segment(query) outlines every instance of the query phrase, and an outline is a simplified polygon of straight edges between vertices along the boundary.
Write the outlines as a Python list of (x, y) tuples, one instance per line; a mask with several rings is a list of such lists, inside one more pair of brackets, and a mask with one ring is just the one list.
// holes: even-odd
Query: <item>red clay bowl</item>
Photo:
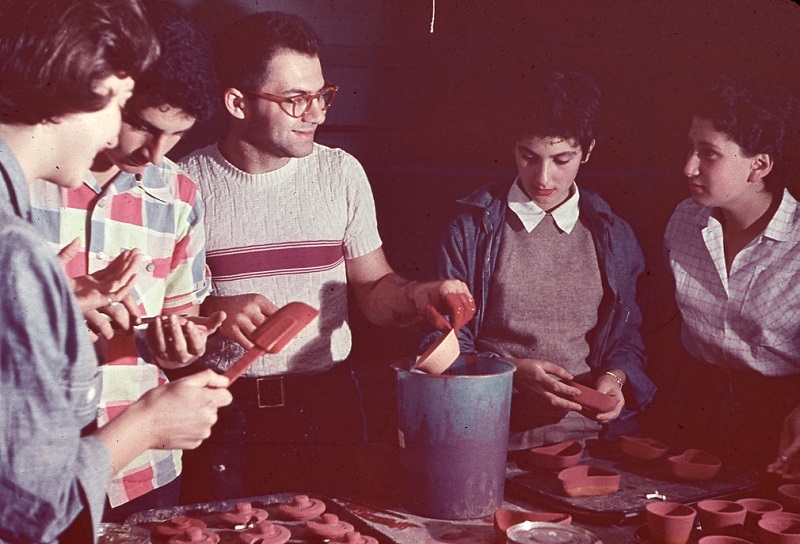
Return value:
[(744, 505), (728, 500), (716, 499), (700, 500), (696, 506), (702, 529), (705, 534), (727, 533), (732, 530), (744, 527), (745, 520), (747, 511)]
[(558, 478), (561, 483), (565, 495), (572, 497), (597, 496), (609, 495), (618, 491), (620, 483), (620, 474), (615, 472), (598, 467), (587, 465), (579, 465), (562, 470), (558, 474)]
[(668, 502), (652, 502), (645, 505), (647, 525), (650, 533), (651, 541), (663, 544), (685, 544), (689, 539), (693, 531), (696, 512), (693, 508), (683, 504)]
[(756, 531), (757, 523), (763, 515), (770, 513), (782, 512), (782, 505), (774, 501), (760, 498), (745, 498), (734, 501), (741, 504), (746, 508), (747, 512), (745, 523), (745, 527), (751, 531)]
[(506, 532), (509, 527), (527, 521), (556, 523), (566, 525), (570, 525), (572, 520), (571, 515), (560, 513), (536, 512), (524, 511), (501, 508), (496, 511), (494, 517), (494, 525), (497, 544), (505, 544), (507, 537)]
[(680, 480), (708, 480), (713, 478), (719, 471), (722, 465), (721, 460), (717, 457), (707, 452), (696, 449), (688, 449), (681, 454), (667, 458), (669, 470), (672, 476)]
[(591, 412), (598, 413), (605, 413), (611, 411), (616, 407), (618, 400), (614, 397), (600, 392), (596, 390), (578, 383), (572, 380), (565, 380), (565, 384), (580, 390), (581, 394), (576, 397), (571, 397), (571, 399)]
[(800, 512), (800, 484), (782, 484), (777, 489), (780, 500), (786, 510), (793, 512)]
[(754, 544), (749, 540), (744, 539), (731, 536), (721, 535), (711, 535), (702, 537), (698, 540), (698, 544)]
[(583, 447), (581, 443), (576, 441), (567, 441), (559, 443), (532, 448), (519, 451), (515, 453), (515, 458), (519, 467), (524, 470), (540, 469), (551, 470), (559, 470), (574, 466), (579, 462), (583, 454)]
[(618, 444), (621, 451), (631, 457), (642, 460), (654, 460), (663, 456), (668, 451), (668, 446), (661, 442), (650, 438), (642, 437), (636, 437), (621, 435), (618, 439)]
[(800, 515), (786, 512), (775, 512), (765, 514), (757, 521), (757, 534), (760, 543), (767, 544), (800, 544)]

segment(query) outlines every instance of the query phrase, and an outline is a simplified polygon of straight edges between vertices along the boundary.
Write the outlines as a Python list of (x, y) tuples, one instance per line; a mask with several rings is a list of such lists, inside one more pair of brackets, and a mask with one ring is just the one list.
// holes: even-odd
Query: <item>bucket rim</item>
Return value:
[(430, 378), (453, 379), (463, 379), (468, 378), (470, 379), (491, 378), (503, 375), (507, 373), (513, 374), (517, 370), (517, 366), (512, 362), (500, 357), (482, 357), (471, 354), (461, 354), (458, 359), (465, 357), (479, 359), (484, 359), (493, 362), (503, 363), (509, 366), (504, 370), (488, 374), (470, 375), (444, 374), (430, 374), (420, 371), (415, 372), (411, 367), (417, 356), (409, 356), (398, 359), (392, 362), (390, 366), (396, 374), (405, 373)]

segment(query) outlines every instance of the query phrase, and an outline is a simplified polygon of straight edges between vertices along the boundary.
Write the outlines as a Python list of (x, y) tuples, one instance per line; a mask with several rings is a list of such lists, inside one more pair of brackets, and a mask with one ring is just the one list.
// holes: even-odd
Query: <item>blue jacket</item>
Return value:
[[(607, 436), (631, 431), (631, 417), (652, 401), (657, 389), (645, 372), (646, 362), (643, 343), (639, 332), (642, 316), (636, 301), (636, 281), (644, 269), (643, 255), (633, 232), (627, 223), (612, 212), (608, 204), (596, 194), (582, 189), (580, 193), (579, 212), (593, 236), (604, 287), (604, 294), (598, 314), (598, 323), (589, 336), (590, 352), (587, 362), (595, 377), (610, 369), (623, 369), (628, 379), (625, 388), (626, 407), (620, 417), (612, 423)], [(486, 186), (457, 202), (469, 207), (452, 222), (440, 248), (437, 273), (439, 277), (460, 279), (467, 284), (476, 300), (477, 311), (474, 319), (460, 329), (458, 336), (462, 353), (478, 353), (473, 342), (481, 332), (492, 278), (501, 244), (508, 188), (508, 183)], [(484, 357), (498, 354), (481, 352)]]

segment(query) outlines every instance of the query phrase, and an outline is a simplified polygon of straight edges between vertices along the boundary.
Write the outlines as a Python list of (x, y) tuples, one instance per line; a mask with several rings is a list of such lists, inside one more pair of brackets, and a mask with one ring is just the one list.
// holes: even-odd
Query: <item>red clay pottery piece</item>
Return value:
[(751, 541), (731, 536), (721, 535), (712, 535), (708, 536), (702, 537), (698, 540), (698, 544), (753, 544)]
[(181, 535), (190, 527), (194, 526), (204, 530), (207, 526), (203, 521), (193, 518), (185, 516), (176, 516), (168, 520), (158, 524), (154, 529), (156, 533), (165, 536)]
[(778, 487), (777, 490), (780, 497), (780, 500), (783, 505), (785, 510), (793, 512), (800, 512), (800, 484), (783, 484)]
[(650, 438), (627, 436), (623, 435), (618, 437), (618, 446), (623, 453), (633, 458), (644, 460), (654, 460), (662, 457), (668, 450), (668, 446), (661, 442)]
[(537, 522), (546, 522), (566, 525), (570, 525), (572, 520), (570, 515), (562, 513), (534, 512), (501, 508), (496, 511), (494, 515), (494, 525), (497, 544), (506, 544), (507, 537), (506, 532), (508, 528), (526, 521)]
[(569, 398), (591, 412), (598, 413), (605, 413), (611, 411), (616, 407), (618, 400), (614, 397), (600, 392), (596, 390), (578, 383), (572, 380), (565, 380), (564, 383), (569, 386), (579, 389), (581, 393), (576, 397)]
[(236, 506), (235, 510), (220, 514), (220, 518), (224, 521), (234, 526), (242, 526), (263, 521), (268, 517), (267, 511), (262, 509), (252, 508), (251, 503), (245, 502), (238, 502)]
[(292, 504), (282, 504), (278, 506), (279, 512), (288, 518), (299, 521), (309, 520), (321, 515), (325, 510), (325, 506), (324, 502), (318, 499), (311, 498), (305, 495), (298, 495), (293, 498)]
[(288, 528), (266, 521), (261, 521), (253, 528), (245, 532), (239, 534), (239, 539), (246, 544), (285, 544), (291, 537), (291, 533)]
[(743, 529), (747, 511), (744, 505), (729, 500), (713, 499), (698, 501), (696, 507), (703, 532), (710, 535), (725, 532), (739, 528)]
[(570, 497), (597, 496), (608, 495), (618, 491), (620, 482), (620, 474), (615, 472), (598, 467), (587, 465), (579, 465), (562, 470), (558, 474), (558, 478), (561, 483), (565, 495)]
[(800, 544), (800, 514), (786, 512), (765, 513), (757, 522), (757, 530), (756, 532), (760, 542), (764, 544)]
[(207, 532), (202, 529), (193, 526), (188, 528), (183, 535), (172, 536), (169, 540), (169, 544), (218, 544), (220, 540), (220, 536), (216, 533), (211, 532)]
[(328, 542), (331, 544), (378, 544), (378, 541), (374, 538), (366, 535), (362, 535), (356, 531), (351, 531), (353, 532), (348, 532), (345, 536), (337, 539), (333, 539)]
[(566, 441), (560, 443), (531, 448), (516, 452), (515, 459), (520, 469), (527, 470), (539, 469), (552, 470), (559, 470), (574, 466), (580, 461), (583, 453), (583, 447), (581, 443), (576, 441)]
[(782, 505), (774, 501), (760, 498), (745, 498), (734, 501), (744, 506), (747, 511), (745, 522), (745, 528), (751, 532), (756, 531), (757, 523), (764, 514), (782, 511)]
[(717, 457), (707, 452), (697, 449), (688, 449), (679, 455), (673, 456), (667, 459), (669, 470), (672, 476), (680, 480), (708, 480), (713, 478), (719, 471), (722, 465), (721, 460)]
[(676, 502), (651, 502), (645, 506), (647, 522), (652, 542), (660, 544), (686, 544), (693, 530), (696, 511), (690, 507)]
[(316, 521), (312, 520), (306, 522), (306, 526), (311, 533), (323, 539), (337, 538), (342, 537), (347, 533), (355, 530), (354, 526), (346, 522), (340, 520), (335, 514), (325, 513), (322, 517), (321, 521)]
[(440, 374), (446, 370), (453, 364), (460, 354), (460, 348), (456, 334), (455, 329), (450, 329), (448, 332), (440, 337), (426, 349), (413, 365), (412, 369), (421, 371), (431, 374)]

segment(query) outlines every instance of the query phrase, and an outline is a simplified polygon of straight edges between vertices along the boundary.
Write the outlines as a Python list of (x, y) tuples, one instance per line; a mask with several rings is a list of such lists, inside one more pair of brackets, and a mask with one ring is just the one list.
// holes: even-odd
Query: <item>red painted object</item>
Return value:
[(319, 516), (324, 512), (326, 507), (322, 500), (311, 498), (306, 495), (296, 495), (291, 504), (282, 504), (277, 507), (281, 514), (292, 520), (303, 521), (312, 519)]
[(764, 544), (800, 544), (800, 514), (786, 512), (765, 513), (757, 523), (757, 530), (756, 532), (760, 542)]
[(558, 473), (558, 478), (561, 483), (565, 495), (572, 497), (599, 496), (609, 495), (618, 491), (620, 482), (620, 474), (603, 468), (587, 465), (579, 465), (565, 469)]
[(620, 450), (625, 454), (633, 458), (643, 460), (654, 460), (662, 457), (668, 450), (668, 446), (661, 442), (650, 438), (626, 436), (623, 435), (618, 437), (618, 445)]
[(708, 480), (714, 478), (721, 468), (722, 464), (721, 460), (717, 457), (707, 452), (696, 449), (688, 449), (679, 455), (673, 456), (667, 459), (669, 469), (672, 476), (680, 480)]
[(288, 528), (274, 524), (268, 521), (261, 521), (253, 528), (239, 535), (239, 539), (246, 544), (284, 544), (289, 541), (291, 537), (291, 533)]
[(366, 535), (362, 535), (356, 531), (349, 532), (343, 537), (330, 540), (329, 543), (332, 544), (378, 544), (378, 541), (374, 538)]
[(697, 509), (701, 524), (702, 529), (705, 534), (713, 534), (721, 532), (728, 532), (735, 529), (743, 529), (747, 511), (743, 505), (733, 501), (718, 499), (701, 500), (697, 504)]
[(322, 517), (321, 521), (316, 521), (312, 520), (306, 522), (306, 526), (311, 533), (323, 539), (337, 538), (345, 536), (347, 533), (356, 530), (352, 524), (340, 520), (335, 514), (325, 513)]
[(168, 542), (171, 544), (218, 544), (220, 540), (220, 536), (216, 533), (204, 531), (198, 527), (189, 527), (184, 534), (171, 537)]
[(570, 397), (570, 399), (579, 404), (584, 408), (593, 413), (605, 413), (614, 409), (618, 403), (618, 399), (589, 387), (578, 383), (572, 380), (565, 380), (565, 384), (580, 390), (581, 394), (575, 397)]
[(800, 484), (784, 484), (779, 486), (777, 490), (780, 497), (780, 502), (784, 505), (785, 510), (793, 512), (800, 513)]
[(186, 516), (176, 516), (166, 521), (159, 524), (154, 528), (155, 532), (161, 535), (168, 536), (182, 535), (187, 529), (194, 526), (204, 530), (208, 526), (203, 521)]
[(268, 516), (267, 510), (253, 508), (250, 502), (240, 502), (236, 504), (236, 509), (230, 512), (227, 512), (220, 514), (220, 518), (227, 523), (234, 526), (247, 525), (251, 523), (257, 523), (265, 520)]
[(524, 470), (540, 469), (549, 470), (559, 470), (574, 466), (579, 462), (583, 454), (583, 447), (578, 441), (567, 441), (559, 443), (522, 450), (515, 452), (515, 458), (518, 466)]
[(653, 541), (663, 544), (686, 544), (692, 534), (696, 512), (693, 508), (679, 503), (669, 502), (652, 502), (645, 505), (647, 523)]

